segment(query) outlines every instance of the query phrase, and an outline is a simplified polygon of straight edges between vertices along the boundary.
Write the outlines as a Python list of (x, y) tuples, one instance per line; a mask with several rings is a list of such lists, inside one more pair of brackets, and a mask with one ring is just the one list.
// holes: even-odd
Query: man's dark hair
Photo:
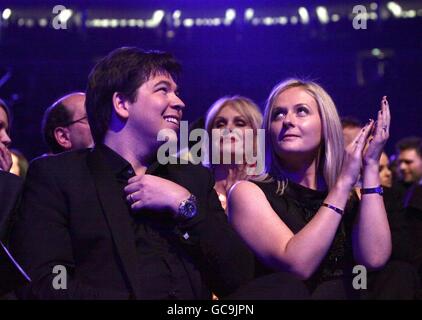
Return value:
[(5, 111), (8, 123), (7, 133), (10, 134), (11, 123), (12, 121), (12, 116), (10, 111), (5, 101), (1, 99), (0, 100), (0, 108), (1, 108)]
[(112, 98), (114, 93), (118, 92), (131, 103), (135, 102), (137, 97), (137, 89), (151, 77), (161, 74), (169, 74), (176, 81), (181, 69), (180, 65), (171, 54), (158, 51), (145, 51), (135, 47), (123, 47), (113, 51), (97, 63), (89, 75), (86, 93), (86, 108), (92, 135), (95, 143), (102, 143), (109, 127), (113, 108)]
[(350, 116), (344, 116), (346, 117), (342, 117), (341, 120), (342, 128), (361, 128), (363, 127), (361, 121), (357, 118)]
[(421, 157), (422, 157), (422, 137), (412, 136), (411, 137), (407, 137), (402, 139), (397, 142), (396, 147), (397, 153), (399, 153), (406, 150), (410, 150), (412, 149), (416, 151), (420, 158)]
[(42, 125), (42, 131), (44, 140), (47, 145), (52, 153), (56, 154), (65, 151), (65, 150), (57, 141), (54, 134), (54, 130), (58, 127), (63, 127), (67, 125), (71, 120), (72, 116), (70, 112), (62, 102), (56, 102), (45, 111), (43, 116)]

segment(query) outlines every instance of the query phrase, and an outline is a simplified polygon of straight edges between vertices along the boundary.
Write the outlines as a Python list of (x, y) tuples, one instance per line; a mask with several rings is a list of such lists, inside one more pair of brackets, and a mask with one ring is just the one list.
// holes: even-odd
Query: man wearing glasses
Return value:
[(52, 154), (57, 154), (66, 151), (93, 147), (93, 141), (87, 118), (85, 106), (85, 94), (81, 92), (75, 92), (62, 97), (46, 110), (43, 118), (42, 129), (45, 142), (48, 146)]

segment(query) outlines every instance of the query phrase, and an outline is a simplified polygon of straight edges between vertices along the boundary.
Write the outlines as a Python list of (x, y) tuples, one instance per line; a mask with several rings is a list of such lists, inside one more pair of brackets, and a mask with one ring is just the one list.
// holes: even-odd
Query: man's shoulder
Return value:
[(31, 167), (38, 166), (54, 166), (52, 167), (61, 166), (66, 166), (70, 165), (71, 166), (79, 163), (80, 162), (85, 160), (87, 156), (93, 149), (83, 149), (71, 151), (67, 151), (62, 153), (56, 154), (46, 154), (33, 159), (30, 164)]
[(3, 186), (3, 187), (12, 188), (20, 188), (23, 183), (23, 179), (20, 177), (8, 172), (2, 171), (0, 169), (0, 187)]
[(43, 155), (32, 160), (29, 167), (27, 179), (32, 177), (33, 175), (38, 176), (43, 176), (47, 175), (51, 177), (53, 176), (60, 177), (60, 176), (65, 179), (73, 177), (77, 172), (83, 172), (87, 162), (86, 159), (92, 149), (80, 149), (82, 150), (69, 151), (54, 155)]

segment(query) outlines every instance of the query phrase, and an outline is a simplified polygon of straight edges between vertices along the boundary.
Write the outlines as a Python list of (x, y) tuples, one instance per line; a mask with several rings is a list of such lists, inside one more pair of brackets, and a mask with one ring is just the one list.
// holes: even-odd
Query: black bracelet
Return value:
[(339, 214), (342, 215), (344, 214), (344, 210), (334, 206), (326, 203), (322, 203), (322, 206), (326, 207), (333, 210), (334, 211)]

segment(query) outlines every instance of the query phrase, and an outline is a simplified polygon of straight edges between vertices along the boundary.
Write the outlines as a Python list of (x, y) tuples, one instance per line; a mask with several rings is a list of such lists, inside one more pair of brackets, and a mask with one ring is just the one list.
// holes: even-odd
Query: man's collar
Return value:
[[(95, 149), (99, 150), (103, 155), (107, 163), (107, 164), (115, 175), (119, 175), (123, 173), (127, 178), (129, 178), (135, 175), (134, 169), (130, 163), (119, 154), (108, 146), (104, 144), (96, 144)], [(154, 174), (163, 167), (157, 160), (147, 167), (146, 174)]]

